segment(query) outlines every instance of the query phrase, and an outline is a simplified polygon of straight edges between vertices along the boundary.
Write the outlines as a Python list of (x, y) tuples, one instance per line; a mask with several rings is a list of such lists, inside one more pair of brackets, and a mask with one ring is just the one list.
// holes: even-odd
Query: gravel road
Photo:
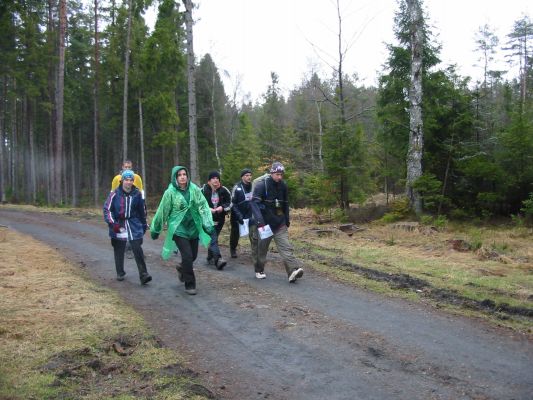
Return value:
[(195, 264), (198, 294), (192, 297), (185, 293), (174, 268), (179, 258), (164, 263), (159, 256), (163, 240), (151, 241), (147, 235), (143, 246), (153, 281), (145, 287), (140, 286), (134, 260), (126, 260), (127, 280), (118, 283), (115, 278), (112, 249), (107, 234), (107, 227), (102, 221), (41, 213), (14, 211), (0, 208), (0, 223), (52, 246), (87, 272), (97, 282), (115, 290), (143, 315), (163, 343), (182, 352), (205, 384), (222, 399), (289, 399), (293, 400), (416, 399), (533, 399), (533, 347), (530, 339), (505, 329), (494, 328), (482, 322), (447, 314), (421, 304), (387, 298), (327, 279), (318, 273), (306, 268), (304, 277), (295, 284), (289, 284), (283, 268), (276, 258), (266, 268), (267, 280), (256, 280), (248, 255), (228, 260), (228, 265), (222, 272), (206, 264), (204, 248)]

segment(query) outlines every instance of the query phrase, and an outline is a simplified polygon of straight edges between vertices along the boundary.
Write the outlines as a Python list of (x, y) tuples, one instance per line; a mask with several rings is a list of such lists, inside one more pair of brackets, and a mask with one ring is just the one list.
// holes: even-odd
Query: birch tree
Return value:
[(409, 200), (411, 206), (417, 215), (422, 214), (422, 205), (420, 196), (413, 186), (415, 182), (422, 174), (422, 160), (424, 141), (422, 114), (422, 98), (423, 94), (422, 85), (422, 78), (423, 70), (422, 66), (424, 37), (424, 21), (421, 6), (421, 1), (417, 0), (406, 0), (407, 6), (407, 14), (409, 22), (410, 48), (411, 55), (410, 70), (409, 101), (409, 141), (407, 155), (407, 163), (406, 194)]

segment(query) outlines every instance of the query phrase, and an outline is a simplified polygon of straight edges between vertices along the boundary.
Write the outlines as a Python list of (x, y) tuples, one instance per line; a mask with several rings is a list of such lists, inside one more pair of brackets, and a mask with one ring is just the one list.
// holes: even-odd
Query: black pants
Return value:
[(234, 251), (237, 248), (240, 236), (239, 225), (238, 221), (232, 217), (230, 220), (231, 227), (230, 234), (230, 250)]
[[(117, 276), (121, 276), (125, 275), (124, 266), (124, 257), (127, 241), (112, 238), (111, 243), (114, 250), (114, 254), (115, 264)], [(142, 248), (143, 238), (129, 241), (132, 249), (139, 273), (140, 278), (147, 274), (147, 270), (143, 252)]]
[(173, 239), (176, 244), (181, 255), (181, 269), (183, 280), (186, 286), (191, 286), (195, 287), (195, 276), (193, 268), (193, 263), (196, 259), (198, 254), (198, 249), (199, 239), (188, 239), (174, 235)]

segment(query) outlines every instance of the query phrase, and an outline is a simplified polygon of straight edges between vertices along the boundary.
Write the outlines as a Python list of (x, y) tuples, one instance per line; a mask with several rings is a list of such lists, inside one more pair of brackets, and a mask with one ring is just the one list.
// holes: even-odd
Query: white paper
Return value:
[(120, 228), (120, 232), (116, 234), (116, 237), (119, 239), (127, 239), (128, 237), (128, 236), (127, 232), (125, 228)]
[(265, 226), (258, 228), (260, 238), (262, 239), (266, 239), (274, 235), (269, 225), (265, 225)]
[(248, 236), (249, 232), (249, 219), (243, 219), (244, 223), (242, 224), (243, 225), (239, 224), (239, 231), (240, 237), (247, 236)]

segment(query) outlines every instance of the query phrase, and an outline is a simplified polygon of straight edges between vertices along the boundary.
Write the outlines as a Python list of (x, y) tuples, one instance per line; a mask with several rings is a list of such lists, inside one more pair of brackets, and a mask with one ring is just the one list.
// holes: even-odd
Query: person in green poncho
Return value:
[(207, 248), (211, 239), (211, 234), (215, 231), (210, 209), (208, 204), (200, 189), (189, 178), (189, 172), (185, 166), (175, 166), (172, 170), (170, 184), (164, 193), (150, 227), (151, 239), (156, 240), (166, 224), (168, 228), (161, 255), (165, 261), (177, 250), (181, 253), (181, 264), (177, 266), (179, 280), (185, 284), (185, 292), (192, 295), (196, 294), (196, 281), (192, 263), (197, 259), (199, 242)]

